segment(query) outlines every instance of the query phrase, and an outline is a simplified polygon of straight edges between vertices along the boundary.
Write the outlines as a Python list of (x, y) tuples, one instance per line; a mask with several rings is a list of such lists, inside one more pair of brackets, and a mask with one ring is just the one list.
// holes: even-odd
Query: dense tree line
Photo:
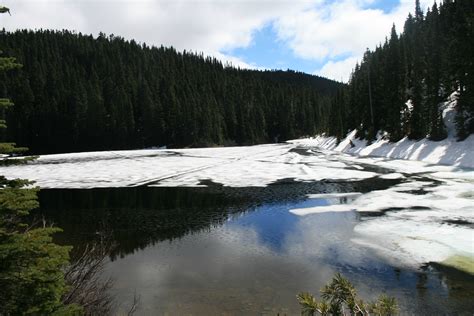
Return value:
[(326, 130), (329, 134), (343, 137), (349, 130), (358, 129), (358, 136), (364, 139), (372, 140), (378, 131), (387, 132), (391, 141), (396, 141), (407, 135), (412, 139), (419, 139), (427, 136), (433, 140), (440, 140), (445, 138), (447, 134), (442, 118), (442, 112), (439, 106), (452, 92), (458, 91), (456, 123), (458, 138), (463, 139), (474, 132), (474, 0), (446, 0), (439, 6), (435, 3), (425, 14), (416, 0), (415, 15), (409, 15), (405, 23), (403, 32), (398, 36), (394, 26), (388, 39), (373, 51), (367, 51), (360, 64), (356, 65), (348, 86), (340, 90), (332, 102), (330, 113), (332, 125), (327, 126)]
[(16, 57), (23, 66), (21, 70), (4, 75), (0, 83), (0, 91), (11, 98), (16, 105), (9, 115), (9, 137), (19, 144), (28, 146), (33, 153), (39, 153), (136, 148), (166, 145), (171, 147), (202, 146), (217, 144), (249, 144), (287, 139), (316, 133), (327, 116), (331, 96), (342, 84), (319, 77), (290, 71), (257, 71), (240, 69), (223, 64), (216, 59), (191, 52), (177, 52), (174, 48), (152, 47), (117, 37), (101, 34), (96, 38), (68, 31), (24, 31), (0, 34), (0, 46), (7, 55)]

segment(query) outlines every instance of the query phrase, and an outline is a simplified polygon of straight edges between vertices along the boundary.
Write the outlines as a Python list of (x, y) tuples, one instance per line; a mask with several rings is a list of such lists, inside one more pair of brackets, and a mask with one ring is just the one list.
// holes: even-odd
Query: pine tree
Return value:
[(390, 141), (397, 141), (403, 137), (401, 118), (401, 113), (403, 109), (404, 100), (403, 85), (403, 67), (401, 55), (400, 40), (396, 32), (395, 25), (393, 25), (390, 38), (387, 49), (385, 75), (387, 100), (386, 119), (385, 127), (390, 136)]
[(432, 140), (438, 141), (447, 137), (447, 133), (444, 124), (441, 110), (438, 106), (442, 100), (440, 95), (441, 85), (441, 75), (440, 71), (441, 57), (440, 53), (441, 47), (439, 28), (439, 14), (437, 4), (435, 3), (432, 8), (432, 10), (428, 12), (426, 18), (428, 38), (427, 45), (428, 49), (426, 50), (427, 58), (426, 84), (427, 88), (426, 94), (429, 116), (429, 138)]
[(423, 21), (424, 15), (422, 9), (421, 10), (420, 0), (416, 0), (415, 3), (415, 18), (416, 22), (420, 22)]
[(412, 109), (410, 117), (410, 127), (408, 136), (412, 139), (421, 139), (427, 135), (426, 121), (425, 100), (424, 96), (425, 88), (424, 78), (425, 64), (424, 54), (425, 44), (425, 35), (422, 27), (424, 19), (423, 13), (420, 8), (419, 0), (417, 0), (416, 3), (415, 18), (411, 36), (413, 41), (411, 46), (412, 52), (412, 73), (410, 74), (411, 82), (411, 89), (410, 98), (412, 105)]

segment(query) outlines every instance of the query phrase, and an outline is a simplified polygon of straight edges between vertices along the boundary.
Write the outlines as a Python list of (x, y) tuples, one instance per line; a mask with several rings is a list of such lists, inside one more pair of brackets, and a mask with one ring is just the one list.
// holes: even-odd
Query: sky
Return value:
[[(12, 16), (2, 15), (0, 25), (11, 31), (18, 29), (68, 29), (83, 33), (96, 35), (100, 32), (116, 35), (153, 45), (173, 46), (179, 50), (199, 52), (216, 57), (235, 66), (260, 69), (291, 69), (347, 82), (352, 70), (367, 48), (373, 49), (387, 38), (394, 23), (400, 32), (408, 13), (414, 11), (415, 0), (186, 0), (0, 0), (1, 4), (11, 8)], [(420, 0), (424, 10), (433, 4), (435, 0)]]

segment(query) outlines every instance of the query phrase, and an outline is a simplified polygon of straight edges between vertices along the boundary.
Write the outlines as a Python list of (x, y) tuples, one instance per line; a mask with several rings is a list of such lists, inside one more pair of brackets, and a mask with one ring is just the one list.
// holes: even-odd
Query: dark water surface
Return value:
[(111, 252), (105, 271), (115, 279), (114, 291), (119, 306), (126, 307), (132, 300), (135, 292), (142, 297), (138, 315), (299, 315), (299, 307), (295, 297), (298, 292), (309, 291), (315, 293), (339, 271), (350, 279), (364, 298), (371, 299), (382, 293), (396, 296), (402, 308), (402, 314), (423, 314), (427, 315), (458, 314), (472, 315), (474, 311), (474, 280), (472, 276), (437, 266), (429, 266), (415, 270), (405, 270), (390, 266), (369, 249), (352, 242), (354, 226), (366, 216), (355, 212), (330, 212), (299, 217), (292, 214), (288, 210), (328, 204), (327, 200), (306, 198), (305, 194), (328, 192), (363, 192), (387, 188), (402, 180), (372, 179), (353, 182), (335, 181), (297, 182), (292, 179), (285, 179), (265, 188), (228, 188), (207, 182), (208, 187), (190, 188), (155, 188), (151, 187), (88, 189), (53, 189), (40, 191), (41, 212), (65, 231), (57, 236), (58, 242), (73, 245), (78, 248), (105, 234), (111, 238), (116, 246)]

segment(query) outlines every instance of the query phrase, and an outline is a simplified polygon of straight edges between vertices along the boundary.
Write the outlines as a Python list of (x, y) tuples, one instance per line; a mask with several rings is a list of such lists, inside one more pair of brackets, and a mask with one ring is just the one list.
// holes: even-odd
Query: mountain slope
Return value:
[(172, 48), (145, 46), (118, 37), (101, 34), (97, 38), (65, 31), (19, 31), (0, 35), (0, 44), (6, 56), (15, 56), (24, 66), (22, 70), (11, 73), (2, 80), (0, 87), (16, 104), (9, 116), (9, 138), (31, 149), (32, 153), (49, 153), (97, 150), (138, 148), (165, 145), (169, 147), (200, 146), (273, 142), (316, 133), (326, 117), (331, 95), (341, 87), (339, 83), (319, 77), (288, 71), (266, 71), (244, 70), (225, 66), (218, 60), (198, 54), (177, 51)]

